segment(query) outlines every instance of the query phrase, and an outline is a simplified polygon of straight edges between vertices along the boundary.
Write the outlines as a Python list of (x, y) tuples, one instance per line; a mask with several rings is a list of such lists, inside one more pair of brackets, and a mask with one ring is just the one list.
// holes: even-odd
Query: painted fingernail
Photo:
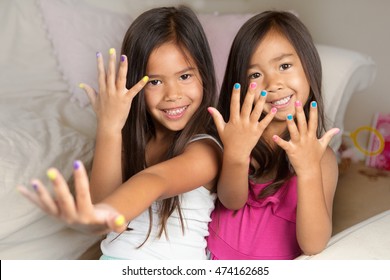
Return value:
[(287, 117), (288, 120), (292, 120), (293, 118), (292, 114), (288, 114)]
[(34, 183), (33, 182), (32, 187), (34, 190), (35, 191), (39, 190), (38, 189), (38, 184)]
[(121, 62), (124, 62), (126, 60), (126, 56), (125, 55), (121, 55)]
[(255, 82), (251, 82), (253, 83), (250, 83), (250, 88), (252, 89), (256, 88), (257, 84)]
[(122, 215), (118, 215), (120, 216), (117, 216), (114, 222), (117, 227), (118, 227), (122, 226), (125, 222), (125, 217)]
[(84, 83), (80, 83), (79, 86), (79, 88), (84, 89), (85, 87)]
[(317, 103), (318, 102), (314, 101), (311, 103), (311, 107), (315, 108), (316, 106), (317, 108)]
[(101, 52), (96, 52), (96, 56), (97, 58), (101, 56)]
[(277, 135), (273, 135), (272, 138), (275, 142), (276, 141), (278, 140), (278, 136)]
[(78, 170), (79, 169), (81, 165), (80, 161), (76, 160), (75, 162), (74, 160), (73, 166), (74, 170)]
[(57, 177), (57, 172), (53, 169), (49, 169), (47, 172), (47, 176), (50, 180), (54, 181)]
[(148, 76), (144, 76), (142, 79), (145, 83), (148, 82), (149, 78)]
[(114, 48), (110, 48), (109, 50), (109, 54), (112, 55), (115, 53), (115, 49)]
[(295, 105), (296, 107), (300, 107), (302, 104), (298, 99), (296, 102), (295, 100)]
[(262, 95), (260, 96), (264, 96), (263, 97), (267, 95), (267, 91), (263, 90), (262, 90), (260, 94)]
[(239, 83), (235, 83), (234, 87), (235, 89), (239, 89), (240, 88), (240, 84)]
[(208, 111), (210, 115), (213, 115), (213, 112), (211, 108), (207, 108), (207, 112)]
[(334, 133), (334, 135), (335, 135), (339, 134), (341, 130), (338, 128), (337, 128)]
[(277, 111), (277, 108), (275, 107), (274, 106), (271, 110), (271, 111), (274, 115)]

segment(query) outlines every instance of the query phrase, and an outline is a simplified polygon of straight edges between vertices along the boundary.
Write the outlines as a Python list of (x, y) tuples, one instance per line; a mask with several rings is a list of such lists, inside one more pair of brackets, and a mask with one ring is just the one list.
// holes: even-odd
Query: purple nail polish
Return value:
[(124, 62), (126, 58), (126, 56), (125, 55), (121, 55), (121, 62)]
[(80, 162), (78, 161), (74, 161), (73, 166), (74, 170), (78, 170), (80, 166)]
[(97, 58), (101, 56), (101, 53), (100, 52), (96, 52), (96, 56)]
[(38, 190), (38, 185), (35, 183), (33, 183), (32, 186), (35, 192), (36, 191)]

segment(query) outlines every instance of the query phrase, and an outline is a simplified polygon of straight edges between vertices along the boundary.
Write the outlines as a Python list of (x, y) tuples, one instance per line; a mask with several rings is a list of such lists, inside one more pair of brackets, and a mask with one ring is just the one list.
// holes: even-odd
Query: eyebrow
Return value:
[[(173, 74), (178, 75), (183, 74), (190, 71), (193, 71), (197, 68), (193, 67), (188, 67), (175, 73)], [(148, 74), (149, 79), (150, 78), (162, 77), (165, 75), (153, 74)]]
[[(287, 54), (282, 54), (276, 57), (271, 59), (269, 62), (277, 62), (282, 60), (287, 57), (293, 56), (293, 53), (285, 53)], [(252, 68), (256, 66), (257, 65), (259, 64), (252, 64), (251, 66), (250, 64), (248, 68)]]

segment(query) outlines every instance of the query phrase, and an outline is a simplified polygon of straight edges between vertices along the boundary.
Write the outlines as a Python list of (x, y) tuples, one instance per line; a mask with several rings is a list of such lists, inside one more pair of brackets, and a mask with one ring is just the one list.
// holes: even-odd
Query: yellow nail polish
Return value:
[(109, 54), (112, 55), (115, 53), (115, 49), (114, 48), (110, 48), (109, 50)]
[(86, 86), (82, 83), (80, 83), (79, 86), (79, 88), (84, 89), (85, 87)]
[(50, 180), (54, 181), (57, 177), (57, 172), (53, 169), (49, 169), (47, 172), (47, 176)]
[(144, 83), (148, 82), (149, 78), (148, 76), (144, 76), (142, 79), (142, 81), (146, 82)]
[(119, 217), (118, 215), (114, 222), (117, 227), (118, 227), (122, 226), (125, 222), (125, 219), (123, 215), (119, 215)]

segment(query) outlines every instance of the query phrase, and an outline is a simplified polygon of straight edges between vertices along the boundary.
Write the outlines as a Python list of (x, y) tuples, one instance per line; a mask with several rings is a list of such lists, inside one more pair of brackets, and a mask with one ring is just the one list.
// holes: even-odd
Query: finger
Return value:
[(300, 137), (300, 134), (296, 125), (293, 117), (292, 114), (288, 114), (286, 118), (287, 127), (289, 131), (290, 137), (292, 141), (299, 141)]
[(102, 93), (102, 92), (106, 92), (106, 76), (104, 64), (103, 58), (101, 53), (99, 52), (96, 53), (97, 60), (98, 78), (99, 92)]
[(123, 215), (122, 215), (118, 213), (116, 214), (110, 215), (110, 216), (107, 220), (107, 224), (110, 229), (115, 232), (119, 233), (125, 231), (127, 228), (128, 223)]
[(306, 134), (307, 132), (307, 123), (305, 113), (304, 113), (302, 104), (298, 99), (295, 103), (296, 116), (298, 127), (299, 133), (302, 134)]
[[(263, 111), (267, 93), (265, 90), (262, 90), (259, 95), (258, 99), (255, 104), (255, 106), (253, 109), (250, 120), (253, 121), (259, 121), (261, 115)], [(275, 112), (277, 111), (275, 107)]]
[(89, 180), (84, 166), (81, 161), (76, 161), (73, 163), (74, 175), (75, 186), (76, 196), (76, 203), (78, 212), (81, 216), (85, 215), (89, 215), (93, 210), (93, 205), (91, 199), (89, 184)]
[(339, 133), (340, 131), (340, 129), (338, 128), (333, 128), (331, 129), (325, 133), (319, 141), (321, 142), (324, 147), (328, 146), (333, 137)]
[(250, 82), (249, 88), (245, 96), (243, 104), (241, 110), (241, 117), (248, 118), (250, 115), (251, 114), (254, 102), (254, 97), (257, 84), (253, 82), (251, 84)]
[(277, 112), (277, 108), (273, 107), (270, 112), (259, 122), (258, 127), (261, 131), (264, 131), (268, 126), (271, 122), (275, 116)]
[(33, 192), (32, 192), (25, 187), (20, 185), (21, 186), (17, 186), (17, 190), (25, 197), (40, 208), (44, 211), (46, 212), (37, 194)]
[(46, 212), (52, 215), (57, 216), (58, 216), (59, 212), (59, 209), (52, 196), (43, 184), (38, 180), (33, 180), (32, 183), (33, 188), (39, 199), (41, 206), (42, 209)]
[(240, 87), (241, 87), (239, 83), (236, 83), (234, 86), (232, 93), (230, 105), (230, 119), (235, 119), (235, 120), (239, 119), (240, 111)]
[(144, 76), (142, 79), (129, 90), (128, 90), (126, 94), (131, 100), (145, 87), (149, 80), (149, 78), (148, 76)]
[(114, 48), (110, 48), (109, 51), (109, 60), (108, 64), (107, 81), (107, 87), (110, 91), (111, 92), (115, 92), (116, 87), (115, 89), (116, 71), (116, 52)]
[(92, 106), (95, 107), (97, 95), (96, 91), (90, 86), (86, 84), (80, 82), (79, 87), (85, 91), (89, 99)]
[(117, 79), (116, 81), (116, 85), (117, 89), (125, 89), (126, 87), (126, 80), (128, 68), (128, 63), (127, 58), (125, 55), (121, 55), (120, 60)]
[(213, 119), (215, 125), (217, 129), (218, 134), (221, 136), (222, 132), (223, 132), (226, 125), (225, 121), (224, 121), (222, 116), (218, 110), (212, 107), (208, 107), (208, 111), (211, 115)]
[(55, 196), (56, 194), (56, 199), (60, 211), (60, 215), (69, 223), (73, 222), (77, 214), (75, 202), (73, 197), (65, 180), (61, 174), (58, 170), (54, 168), (50, 168), (47, 172), (47, 176), (52, 182), (54, 186)]
[(313, 101), (312, 101), (310, 105), (310, 116), (308, 128), (309, 134), (316, 136), (317, 132), (318, 122), (318, 117), (317, 102)]
[(274, 142), (284, 150), (287, 151), (289, 144), (289, 143), (281, 138), (277, 135), (273, 135), (272, 138)]

